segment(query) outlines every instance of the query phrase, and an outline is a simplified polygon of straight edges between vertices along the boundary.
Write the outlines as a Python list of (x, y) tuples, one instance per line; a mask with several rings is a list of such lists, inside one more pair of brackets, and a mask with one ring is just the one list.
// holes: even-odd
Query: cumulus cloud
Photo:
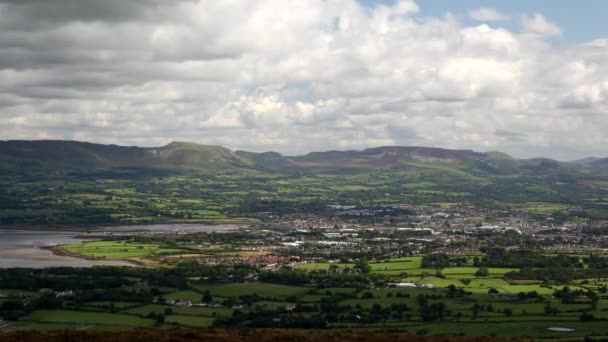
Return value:
[[(380, 145), (419, 145), (506, 151), (519, 156), (547, 155), (559, 158), (606, 154), (608, 114), (608, 51), (605, 39), (567, 47), (552, 47), (546, 38), (561, 34), (561, 29), (539, 14), (522, 17), (521, 30), (465, 24), (453, 16), (419, 18), (420, 6), (412, 0), (402, 0), (390, 5), (365, 6), (355, 0), (261, 1), (57, 0), (52, 2), (31, 0), (0, 0), (0, 136), (4, 139), (71, 139), (144, 146), (161, 145), (177, 139), (259, 151), (272, 150), (293, 154), (316, 150), (361, 148)], [(497, 22), (503, 15), (487, 8), (470, 13), (476, 20)]]
[(509, 20), (509, 17), (499, 12), (493, 8), (478, 8), (469, 11), (469, 15), (473, 20), (480, 21), (485, 21), (489, 22), (498, 21), (504, 21)]
[(522, 21), (522, 26), (525, 33), (543, 36), (561, 36), (562, 32), (561, 28), (557, 25), (549, 21), (542, 15), (538, 13), (533, 15), (527, 15), (523, 16)]

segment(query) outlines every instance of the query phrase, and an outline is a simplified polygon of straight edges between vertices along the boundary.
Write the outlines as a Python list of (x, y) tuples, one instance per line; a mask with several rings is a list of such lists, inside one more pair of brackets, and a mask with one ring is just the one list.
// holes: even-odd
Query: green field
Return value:
[[(541, 282), (524, 280), (511, 283), (503, 278), (504, 273), (514, 269), (490, 268), (490, 276), (482, 277), (474, 276), (478, 269), (470, 266), (443, 268), (444, 278), (440, 274), (416, 275), (422, 270), (420, 257), (408, 257), (373, 263), (371, 273), (398, 271), (406, 266), (412, 275), (400, 281), (434, 285), (433, 289), (392, 287), (375, 288), (292, 286), (267, 283), (235, 283), (215, 284), (193, 281), (191, 289), (164, 293), (160, 296), (168, 300), (190, 300), (196, 303), (201, 302), (204, 292), (209, 291), (215, 302), (226, 302), (219, 308), (110, 301), (96, 301), (84, 303), (84, 309), (97, 311), (59, 310), (36, 310), (18, 322), (11, 323), (3, 330), (24, 330), (31, 329), (58, 330), (63, 328), (92, 330), (119, 329), (157, 325), (164, 327), (178, 326), (195, 328), (212, 326), (217, 318), (232, 318), (235, 311), (231, 307), (242, 295), (255, 294), (263, 298), (240, 310), (246, 314), (266, 311), (269, 317), (307, 317), (318, 314), (316, 310), (300, 312), (281, 312), (282, 308), (291, 307), (298, 303), (314, 307), (332, 299), (337, 307), (352, 311), (362, 310), (366, 312), (377, 310), (387, 310), (396, 305), (405, 305), (405, 310), (400, 318), (390, 315), (382, 322), (360, 322), (343, 318), (329, 324), (328, 328), (369, 329), (397, 329), (417, 334), (432, 334), (441, 333), (480, 336), (494, 335), (509, 337), (554, 338), (576, 338), (599, 332), (605, 333), (604, 321), (581, 322), (580, 316), (582, 312), (592, 312), (596, 320), (608, 319), (608, 299), (604, 293), (600, 295), (598, 305), (593, 309), (587, 299), (578, 299), (572, 303), (563, 303), (561, 299), (550, 296), (564, 285), (541, 286)], [(430, 305), (443, 304), (448, 310), (448, 318), (424, 322), (419, 296), (426, 297)], [(519, 299), (517, 293), (533, 291), (542, 295), (533, 299)], [(447, 287), (453, 284), (466, 292), (459, 295), (449, 296)], [(577, 330), (570, 333), (550, 332), (548, 327), (569, 327)], [(495, 289), (506, 296), (488, 296), (488, 289)], [(546, 314), (547, 305), (557, 309), (555, 314)], [(587, 284), (594, 287), (602, 283), (600, 279)], [(157, 316), (164, 316), (164, 324), (155, 320)], [(584, 289), (576, 284), (570, 284), (572, 289)], [(482, 309), (474, 312), (474, 305), (481, 305)], [(120, 313), (105, 312), (111, 307)], [(135, 276), (134, 281), (141, 279)]]
[(151, 320), (124, 314), (117, 314), (98, 312), (90, 312), (67, 310), (36, 310), (22, 319), (25, 321), (44, 322), (49, 323), (74, 324), (110, 325), (123, 326), (130, 326), (134, 327), (141, 326), (151, 326), (154, 322)]
[(237, 297), (246, 294), (256, 294), (262, 297), (283, 298), (291, 296), (297, 296), (304, 295), (309, 289), (305, 287), (299, 287), (265, 283), (254, 283), (250, 284), (224, 284), (220, 285), (202, 284), (196, 284), (192, 286), (199, 291), (209, 291), (214, 296), (229, 298), (227, 297)]
[(222, 307), (218, 308), (204, 307), (194, 307), (177, 306), (155, 305), (151, 304), (128, 309), (122, 312), (125, 313), (144, 316), (150, 313), (160, 314), (165, 312), (166, 309), (171, 309), (174, 314), (194, 316), (215, 317), (223, 316), (224, 317), (231, 316), (233, 312), (232, 308)]
[(88, 257), (110, 259), (117, 259), (140, 258), (144, 257), (183, 253), (186, 250), (171, 248), (163, 248), (159, 245), (155, 244), (147, 244), (117, 241), (91, 241), (75, 244), (62, 246), (61, 248), (70, 253)]
[(163, 297), (168, 300), (184, 301), (189, 300), (196, 303), (200, 302), (203, 295), (200, 293), (193, 291), (188, 290), (184, 291), (180, 291), (168, 294)]
[(182, 315), (171, 315), (166, 317), (165, 322), (171, 324), (177, 324), (182, 326), (196, 328), (208, 327), (213, 323), (213, 318), (207, 317), (190, 316)]
[[(365, 206), (406, 202), (415, 199), (417, 203), (447, 208), (464, 202), (483, 207), (488, 205), (525, 210), (536, 216), (566, 211), (574, 206), (582, 206), (584, 212), (608, 217), (607, 208), (596, 208), (604, 202), (596, 194), (597, 190), (606, 191), (608, 173), (604, 170), (555, 162), (555, 169), (547, 172), (540, 160), (508, 160), (496, 155), (473, 156), (475, 163), (455, 155), (455, 163), (424, 162), (408, 157), (409, 153), (402, 154), (389, 165), (379, 165), (376, 156), (356, 151), (321, 153), (298, 157), (277, 156), (282, 162), (270, 165), (254, 153), (237, 157), (221, 147), (178, 143), (159, 148), (169, 155), (179, 156), (175, 160), (155, 159), (159, 164), (150, 164), (151, 160), (137, 159), (148, 154), (143, 149), (138, 157), (123, 154), (119, 148), (74, 142), (48, 142), (62, 156), (49, 160), (45, 147), (33, 144), (30, 151), (45, 161), (38, 165), (31, 165), (24, 160), (0, 165), (6, 171), (0, 175), (0, 186), (8, 190), (0, 194), (2, 202), (23, 204), (18, 206), (3, 208), (2, 224), (60, 225), (65, 224), (81, 225), (154, 222), (256, 222), (255, 211), (271, 211), (279, 205), (297, 213), (308, 210), (312, 201), (328, 205), (334, 204), (338, 198), (341, 203)], [(276, 193), (276, 204), (259, 200), (254, 211), (250, 205), (251, 198)], [(118, 158), (107, 165), (99, 153), (109, 157), (114, 154)], [(127, 170), (115, 166), (126, 163), (141, 166)], [(298, 173), (285, 165), (298, 165)], [(574, 175), (579, 186), (572, 186), (571, 180)], [(17, 167), (22, 162), (30, 166), (24, 168)], [(9, 154), (12, 161), (17, 154)]]
[(101, 301), (99, 302), (88, 302), (87, 301), (86, 306), (96, 308), (113, 308), (121, 310), (127, 308), (136, 306), (140, 306), (142, 304), (131, 302), (125, 302), (105, 301)]

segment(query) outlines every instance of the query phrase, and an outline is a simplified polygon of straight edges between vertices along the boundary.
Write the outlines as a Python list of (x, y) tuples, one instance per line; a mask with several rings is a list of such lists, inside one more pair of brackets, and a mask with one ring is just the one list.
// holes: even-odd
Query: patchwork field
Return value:
[[(499, 276), (501, 269), (493, 269), (494, 277), (474, 277), (476, 269), (469, 267), (451, 267), (443, 270), (447, 273), (464, 277), (468, 280), (466, 285), (456, 278), (441, 278), (434, 276), (415, 276), (403, 280), (435, 285), (434, 289), (412, 288), (387, 288), (365, 289), (350, 287), (340, 287), (316, 288), (265, 283), (248, 283), (209, 284), (196, 282), (191, 290), (176, 291), (162, 295), (167, 300), (190, 300), (198, 304), (202, 299), (203, 293), (209, 291), (215, 301), (219, 303), (245, 295), (256, 294), (261, 297), (275, 299), (258, 301), (252, 305), (258, 308), (282, 308), (298, 303), (308, 305), (318, 305), (333, 298), (339, 298), (335, 305), (353, 310), (377, 310), (402, 305), (406, 308), (402, 317), (389, 317), (382, 323), (340, 322), (330, 323), (329, 328), (345, 328), (357, 330), (380, 329), (397, 329), (414, 334), (464, 334), (474, 336), (532, 337), (546, 339), (578, 338), (604, 330), (605, 321), (581, 322), (579, 318), (581, 312), (589, 310), (589, 303), (585, 301), (569, 304), (564, 303), (558, 298), (526, 299), (522, 300), (515, 297), (491, 297), (487, 295), (488, 289), (493, 288), (506, 295), (534, 291), (542, 295), (551, 294), (561, 287), (536, 284), (511, 284)], [(92, 301), (84, 304), (88, 311), (74, 310), (37, 310), (17, 322), (8, 323), (2, 330), (59, 330), (67, 328), (89, 330), (119, 330), (135, 327), (146, 327), (154, 325), (165, 327), (175, 326), (196, 328), (212, 326), (218, 318), (228, 318), (233, 316), (234, 311), (227, 303), (217, 308), (207, 307), (109, 301)], [(439, 322), (422, 322), (421, 315), (420, 296), (428, 298), (430, 304), (444, 304), (449, 311), (451, 317)], [(608, 297), (603, 293), (594, 312), (597, 319), (608, 319)], [(447, 295), (447, 287), (452, 284), (473, 294), (451, 297)], [(415, 265), (416, 259), (402, 259), (394, 261), (393, 269), (408, 265)], [(547, 329), (551, 327), (564, 327), (576, 329), (572, 332), (554, 332)], [(557, 313), (548, 315), (546, 311), (547, 305), (557, 309)], [(297, 313), (301, 318), (314, 313)], [(475, 305), (481, 305), (482, 310), (474, 311)], [(295, 302), (287, 302), (286, 298), (295, 298)], [(162, 323), (157, 320), (158, 316), (163, 316)]]

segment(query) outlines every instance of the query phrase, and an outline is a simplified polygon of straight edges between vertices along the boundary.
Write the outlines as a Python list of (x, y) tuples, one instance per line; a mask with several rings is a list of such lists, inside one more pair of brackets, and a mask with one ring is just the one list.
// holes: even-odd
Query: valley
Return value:
[(502, 154), (414, 147), (383, 147), (359, 151), (330, 151), (289, 158), (275, 153), (253, 153), (187, 143), (174, 143), (158, 148), (119, 147), (81, 142), (0, 142), (0, 233), (7, 237), (0, 245), (0, 314), (3, 332), (75, 330), (106, 332), (151, 327), (162, 329), (311, 329), (318, 331), (396, 332), (413, 335), (493, 336), (550, 340), (607, 337), (604, 325), (608, 318), (608, 171), (595, 160), (565, 163), (544, 159), (518, 160)]

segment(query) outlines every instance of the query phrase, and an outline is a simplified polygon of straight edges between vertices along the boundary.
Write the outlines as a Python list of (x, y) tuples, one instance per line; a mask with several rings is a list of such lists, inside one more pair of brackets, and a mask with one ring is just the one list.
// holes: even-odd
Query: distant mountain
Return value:
[(39, 140), (40, 141), (8, 141), (0, 142), (0, 169), (53, 169), (76, 170), (124, 168), (158, 168), (203, 170), (213, 172), (238, 168), (247, 167), (247, 162), (230, 150), (224, 147), (189, 143), (174, 142), (162, 147), (154, 148), (128, 147), (124, 146), (96, 144), (87, 142)]
[(438, 148), (416, 147), (384, 146), (386, 147), (371, 148), (360, 151), (339, 151), (317, 152), (310, 153), (303, 156), (292, 157), (291, 160), (301, 167), (307, 169), (327, 170), (366, 169), (400, 169), (424, 164), (431, 165), (443, 165), (455, 167), (460, 166), (468, 162), (483, 160), (489, 157), (485, 154), (467, 150), (451, 150)]
[(588, 164), (591, 165), (592, 167), (601, 168), (608, 168), (608, 158), (599, 158)]
[(450, 172), (474, 174), (506, 174), (524, 172), (567, 172), (576, 169), (578, 164), (600, 167), (608, 166), (608, 159), (598, 159), (583, 163), (565, 163), (543, 158), (520, 160), (500, 152), (490, 152), (484, 153), (467, 150), (454, 150), (438, 148), (389, 146), (379, 147), (362, 150), (315, 152), (300, 156), (284, 156), (275, 152), (258, 153), (243, 151), (232, 151), (224, 147), (183, 142), (174, 142), (162, 147), (146, 148), (131, 146), (106, 145), (85, 142), (45, 140), (29, 141), (18, 141), (0, 141), (0, 170), (54, 170), (75, 171), (129, 168), (142, 169), (161, 169), (185, 172), (210, 173), (241, 172), (360, 172), (378, 170), (430, 169), (440, 172)]
[(604, 158), (592, 157), (586, 157), (588, 158), (584, 158), (572, 161), (571, 163), (584, 164), (592, 164), (595, 162), (602, 160)]
[(421, 169), (432, 169), (436, 171), (476, 174), (508, 174), (518, 172), (547, 172), (548, 170), (567, 171), (573, 169), (569, 165), (556, 161), (542, 158), (519, 160), (501, 152), (494, 152), (482, 153), (469, 150), (454, 150), (438, 148), (418, 147), (385, 146), (385, 147), (370, 148), (362, 151), (339, 151), (315, 152), (302, 156), (290, 158), (292, 161), (302, 168), (325, 171), (370, 170), (395, 170), (416, 168)]
[(608, 168), (608, 158), (588, 157), (586, 158), (585, 158), (573, 161), (571, 163), (590, 166), (590, 167), (601, 168)]

